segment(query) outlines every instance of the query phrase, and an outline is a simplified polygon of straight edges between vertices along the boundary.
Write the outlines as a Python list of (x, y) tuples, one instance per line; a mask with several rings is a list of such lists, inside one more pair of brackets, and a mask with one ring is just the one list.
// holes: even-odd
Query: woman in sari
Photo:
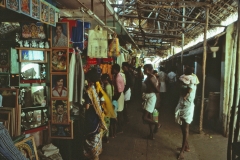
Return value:
[(84, 95), (86, 112), (85, 110), (85, 133), (84, 154), (86, 158), (86, 159), (93, 160), (98, 160), (100, 155), (102, 151), (102, 138), (101, 131), (103, 130), (107, 130), (106, 123), (105, 125), (104, 118), (104, 113), (100, 104), (100, 100), (96, 90), (96, 86), (95, 85), (98, 80), (99, 80), (100, 76), (94, 68), (86, 73), (86, 79), (88, 83), (88, 85), (86, 89), (86, 93)]

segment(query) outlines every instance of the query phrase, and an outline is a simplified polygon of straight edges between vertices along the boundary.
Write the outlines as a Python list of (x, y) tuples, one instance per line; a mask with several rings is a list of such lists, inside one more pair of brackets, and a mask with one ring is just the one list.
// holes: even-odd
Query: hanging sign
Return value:
[(99, 25), (97, 25), (94, 30), (89, 30), (88, 45), (88, 50), (87, 54), (89, 57), (100, 58), (107, 58), (107, 46), (108, 42), (107, 35), (107, 31), (102, 29)]

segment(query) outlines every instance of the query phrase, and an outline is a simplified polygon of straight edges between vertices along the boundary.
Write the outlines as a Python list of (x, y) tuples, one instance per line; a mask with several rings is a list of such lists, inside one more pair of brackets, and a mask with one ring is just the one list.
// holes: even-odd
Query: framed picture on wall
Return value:
[(0, 0), (0, 7), (4, 7), (5, 8), (6, 7), (5, 0)]
[(9, 49), (0, 49), (0, 68), (5, 67), (9, 67), (10, 65), (10, 56)]
[(58, 98), (66, 98), (68, 95), (67, 80), (68, 82), (67, 75), (68, 74), (52, 74), (51, 79), (51, 97)]
[(29, 50), (19, 50), (20, 54), (19, 55), (19, 62), (32, 62), (43, 63), (47, 63), (47, 52), (45, 51)]
[(67, 22), (58, 22), (60, 23), (56, 23), (56, 27), (52, 27), (52, 47), (59, 48), (67, 48), (69, 45), (69, 34), (68, 29), (69, 31), (69, 26)]
[(52, 50), (51, 61), (51, 71), (54, 72), (67, 72), (68, 60), (68, 49), (54, 49)]
[(68, 124), (70, 121), (70, 114), (69, 110), (68, 103), (67, 99), (59, 99), (53, 100), (52, 98), (51, 103), (51, 123), (54, 124)]
[(32, 7), (31, 17), (35, 19), (40, 20), (40, 7), (41, 9), (40, 4), (40, 0), (32, 0), (32, 2), (31, 9)]
[(15, 145), (18, 149), (26, 158), (26, 159), (33, 160), (38, 160), (38, 156), (36, 147), (35, 143), (34, 138), (33, 136), (30, 137), (25, 139), (15, 144)]
[(49, 14), (49, 19), (50, 25), (55, 26), (56, 26), (55, 15), (55, 7), (51, 6), (50, 5)]
[(19, 12), (20, 7), (19, 0), (6, 0), (6, 6), (7, 8), (16, 12)]
[(0, 119), (0, 124), (2, 124), (8, 131), (9, 129), (9, 122), (6, 120)]
[[(0, 75), (0, 88), (7, 88), (9, 85), (9, 75)], [(0, 107), (1, 107), (1, 106), (0, 105)]]
[(49, 126), (50, 138), (63, 139), (73, 139), (73, 123), (72, 121), (68, 124), (51, 124), (51, 122)]
[(31, 0), (20, 0), (20, 9), (21, 13), (27, 15), (27, 16), (31, 16)]
[(39, 2), (41, 3), (41, 19), (40, 20), (45, 23), (49, 23), (49, 7), (48, 3), (46, 3), (43, 1)]

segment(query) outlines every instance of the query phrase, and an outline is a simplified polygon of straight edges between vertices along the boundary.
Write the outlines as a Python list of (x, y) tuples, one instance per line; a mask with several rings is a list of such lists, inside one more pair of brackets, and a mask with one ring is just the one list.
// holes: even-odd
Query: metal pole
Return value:
[(106, 15), (107, 9), (106, 11), (107, 0), (104, 0), (104, 22), (106, 26), (107, 24), (107, 20)]
[[(183, 75), (183, 57), (184, 49), (183, 51), (184, 44), (184, 40), (185, 36), (183, 31), (182, 36), (182, 44), (181, 48), (182, 46), (181, 59), (181, 72)], [(184, 24), (185, 20), (185, 17), (183, 17), (182, 30), (184, 30), (185, 26), (185, 22)], [(185, 16), (185, 7), (183, 7), (183, 16)]]
[(94, 2), (93, 1), (95, 0), (91, 0), (91, 11), (94, 12)]
[(203, 75), (202, 86), (202, 90), (201, 105), (200, 116), (199, 133), (203, 132), (202, 131), (203, 117), (204, 103), (205, 93), (204, 95), (205, 91), (205, 77), (206, 67), (207, 51), (207, 32), (208, 28), (209, 16), (209, 9), (208, 6), (205, 10), (205, 17), (206, 19), (204, 31), (204, 35), (203, 50), (204, 48), (203, 56), (203, 60), (202, 71)]

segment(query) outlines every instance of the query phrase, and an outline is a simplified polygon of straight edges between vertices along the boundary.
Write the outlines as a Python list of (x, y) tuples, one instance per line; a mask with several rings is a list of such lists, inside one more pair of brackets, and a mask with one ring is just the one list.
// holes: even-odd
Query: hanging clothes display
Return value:
[(99, 25), (97, 25), (94, 30), (89, 30), (88, 45), (88, 50), (87, 55), (92, 58), (107, 58), (108, 42), (107, 35), (107, 31), (102, 29)]
[(119, 66), (122, 67), (122, 62), (127, 62), (125, 60), (124, 53), (121, 53), (120, 56), (117, 57), (117, 64), (121, 65)]
[(76, 51), (76, 55), (75, 53), (76, 59), (76, 63), (74, 73), (74, 80), (73, 89), (74, 87), (73, 92), (73, 101), (74, 103), (82, 105), (83, 103), (83, 97), (84, 83), (85, 79), (84, 74), (82, 63), (81, 54), (80, 55), (80, 51), (77, 47)]
[(120, 48), (119, 39), (117, 38), (117, 34), (115, 33), (113, 37), (114, 37), (112, 41), (109, 46), (109, 50), (108, 55), (110, 57), (114, 56), (118, 57), (120, 54)]
[(74, 83), (75, 66), (76, 64), (76, 53), (74, 48), (73, 51), (69, 64), (69, 81), (68, 79), (69, 84), (68, 89), (69, 87), (69, 95), (68, 93), (69, 102), (72, 102), (73, 101), (73, 97)]

